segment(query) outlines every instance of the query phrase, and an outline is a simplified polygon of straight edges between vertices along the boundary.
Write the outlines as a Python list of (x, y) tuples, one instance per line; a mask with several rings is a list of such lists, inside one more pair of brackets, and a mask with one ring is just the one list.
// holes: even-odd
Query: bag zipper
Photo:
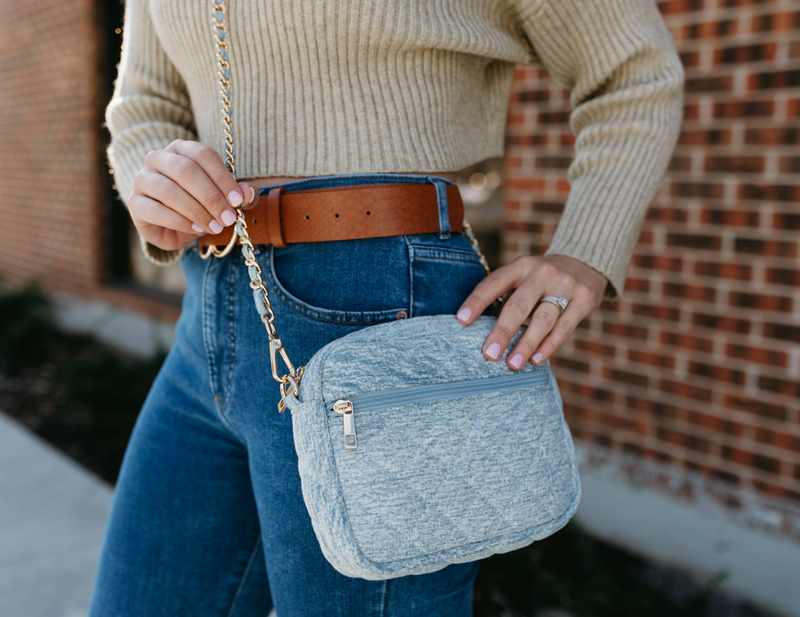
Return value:
[(446, 383), (401, 387), (354, 395), (347, 399), (340, 399), (335, 402), (331, 410), (344, 417), (344, 449), (353, 450), (357, 448), (357, 441), (354, 417), (354, 412), (357, 407), (360, 412), (372, 411), (390, 406), (414, 403), (424, 403), (449, 398), (543, 385), (551, 378), (549, 372), (542, 370), (507, 375)]

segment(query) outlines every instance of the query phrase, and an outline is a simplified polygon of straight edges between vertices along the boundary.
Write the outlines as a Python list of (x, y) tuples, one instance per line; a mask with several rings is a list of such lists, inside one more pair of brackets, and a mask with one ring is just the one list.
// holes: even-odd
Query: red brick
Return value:
[(705, 262), (696, 262), (695, 267), (695, 271), (698, 275), (733, 280), (748, 281), (752, 280), (752, 275), (753, 271), (751, 266), (731, 263)]
[(728, 47), (715, 50), (713, 60), (715, 64), (742, 64), (750, 62), (758, 62), (775, 60), (777, 45), (773, 42), (768, 42), (758, 44)]
[(725, 332), (735, 332), (739, 334), (749, 334), (751, 325), (749, 321), (745, 319), (739, 319), (725, 315), (713, 315), (706, 313), (695, 313), (692, 317), (692, 323), (696, 326), (703, 328), (709, 328), (713, 330), (721, 330)]
[(716, 145), (726, 145), (731, 143), (731, 132), (727, 129), (701, 129), (699, 130), (683, 130), (680, 134), (678, 140), (678, 145), (696, 146), (707, 145), (705, 146)]
[(688, 93), (704, 93), (727, 92), (731, 91), (733, 87), (733, 78), (730, 76), (721, 76), (717, 77), (703, 77), (686, 79), (685, 84), (685, 91)]
[(784, 341), (795, 343), (800, 343), (800, 326), (774, 323), (764, 323), (764, 336)]
[(773, 228), (780, 230), (800, 231), (800, 213), (776, 213), (773, 217)]
[(666, 241), (668, 246), (688, 248), (700, 250), (707, 250), (718, 251), (721, 247), (721, 238), (715, 235), (693, 234), (687, 234), (669, 233)]
[(788, 362), (787, 353), (751, 346), (728, 344), (726, 348), (726, 355), (758, 364), (763, 364), (785, 368)]
[(739, 185), (739, 198), (743, 199), (764, 201), (795, 202), (800, 198), (800, 186), (796, 185), (792, 185), (764, 184), (760, 185), (746, 184)]
[(785, 31), (800, 28), (800, 12), (794, 11), (795, 12), (771, 13), (754, 16), (751, 21), (751, 28), (753, 32)]
[(789, 313), (793, 312), (793, 298), (754, 293), (734, 292), (729, 293), (729, 302), (731, 306), (746, 308), (752, 308), (764, 311), (775, 311)]
[(800, 138), (800, 129), (797, 127), (760, 127), (758, 128), (749, 128), (745, 130), (745, 136), (744, 140), (746, 145), (767, 145), (771, 146), (778, 145), (795, 145)]
[(736, 173), (762, 173), (764, 170), (764, 157), (760, 156), (711, 156), (706, 158), (705, 167), (706, 171), (713, 172)]
[(710, 364), (698, 362), (691, 362), (689, 366), (689, 372), (695, 375), (705, 377), (727, 383), (743, 386), (745, 382), (745, 373), (741, 371), (731, 369), (714, 364)]
[(721, 37), (730, 36), (738, 33), (738, 21), (734, 19), (726, 19), (718, 21), (706, 21), (688, 24), (683, 27), (682, 32), (682, 37), (687, 40), (698, 39), (711, 39)]
[(703, 402), (711, 402), (714, 393), (710, 389), (697, 386), (684, 382), (662, 379), (659, 384), (659, 389), (664, 392), (687, 398), (693, 399)]
[(661, 333), (659, 341), (664, 345), (669, 345), (679, 347), (684, 349), (709, 353), (713, 352), (713, 341), (695, 336), (674, 333), (665, 331)]
[(738, 253), (760, 255), (764, 256), (792, 258), (796, 257), (798, 253), (798, 245), (794, 242), (770, 240), (765, 240), (757, 238), (737, 237), (734, 241), (734, 250)]
[(800, 70), (795, 69), (791, 70), (785, 70), (762, 72), (751, 74), (748, 80), (748, 88), (752, 90), (760, 90), (783, 89), (797, 87), (800, 83)]
[(662, 287), (662, 292), (665, 296), (669, 296), (705, 302), (715, 302), (717, 294), (716, 289), (697, 285), (693, 285), (678, 283), (664, 283)]

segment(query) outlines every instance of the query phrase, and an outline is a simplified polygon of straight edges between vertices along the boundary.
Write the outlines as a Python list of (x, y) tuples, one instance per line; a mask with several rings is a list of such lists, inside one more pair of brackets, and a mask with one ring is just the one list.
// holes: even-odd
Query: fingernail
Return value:
[(472, 315), (472, 311), (468, 308), (464, 307), (459, 310), (456, 315), (459, 320), (464, 321), (468, 321)]
[(223, 226), (219, 224), (216, 220), (212, 220), (209, 224), (209, 228), (212, 232), (212, 233), (216, 234), (220, 233), (223, 229)]
[(486, 354), (491, 358), (495, 360), (500, 356), (501, 350), (500, 345), (495, 342), (490, 345), (486, 350)]
[(539, 352), (538, 352), (533, 355), (532, 359), (534, 363), (538, 364), (542, 361), (543, 357), (543, 353)]
[(524, 359), (522, 355), (518, 353), (512, 356), (509, 360), (509, 364), (515, 368), (519, 368), (522, 366)]
[(205, 230), (197, 224), (193, 223), (192, 226), (192, 230), (196, 232), (197, 233), (204, 233)]
[(236, 222), (238, 216), (231, 210), (229, 209), (222, 212), (221, 218), (225, 226), (229, 226)]
[(228, 193), (228, 200), (232, 206), (236, 207), (243, 203), (243, 197), (239, 192), (234, 190)]
[(251, 191), (252, 195), (248, 203), (252, 203), (254, 200), (256, 196), (256, 192), (254, 188), (255, 187), (249, 187)]

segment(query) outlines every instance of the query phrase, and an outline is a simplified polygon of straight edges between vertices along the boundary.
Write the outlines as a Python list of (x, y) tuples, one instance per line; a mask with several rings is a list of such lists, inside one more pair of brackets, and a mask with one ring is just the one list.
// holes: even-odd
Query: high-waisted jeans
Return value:
[[(195, 243), (180, 258), (187, 283), (174, 343), (143, 405), (127, 448), (116, 489), (92, 599), (91, 617), (266, 616), (274, 605), (278, 617), (395, 617), (462, 617), (471, 614), (472, 587), (478, 563), (452, 565), (435, 573), (378, 581), (349, 578), (337, 573), (323, 557), (303, 501), (289, 412), (278, 414), (279, 388), (271, 376), (267, 333), (255, 309), (247, 271), (238, 246), (226, 257), (201, 260)], [(300, 243), (281, 248), (257, 244), (256, 252), (275, 313), (275, 325), (295, 366), (305, 365), (318, 349), (335, 339), (373, 324), (424, 315), (453, 314), (485, 274), (465, 235), (436, 233), (329, 242)], [(297, 189), (379, 181), (426, 181), (416, 176), (361, 175), (332, 177), (289, 183)], [(439, 190), (440, 212), (444, 192)]]

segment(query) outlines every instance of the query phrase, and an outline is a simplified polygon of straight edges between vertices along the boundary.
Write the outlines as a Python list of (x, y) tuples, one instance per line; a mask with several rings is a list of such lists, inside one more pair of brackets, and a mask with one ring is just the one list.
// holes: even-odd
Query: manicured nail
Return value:
[(519, 368), (522, 366), (524, 359), (522, 355), (518, 353), (512, 356), (509, 360), (509, 364), (515, 368)]
[(533, 355), (532, 360), (533, 360), (535, 364), (539, 364), (542, 361), (543, 357), (543, 353), (539, 352), (538, 352)]
[(243, 203), (243, 197), (239, 192), (234, 190), (234, 191), (229, 192), (228, 197), (229, 202), (232, 206), (236, 207)]
[(209, 229), (210, 229), (212, 233), (216, 234), (220, 233), (223, 229), (223, 226), (219, 224), (216, 220), (212, 220), (209, 224)]
[(193, 223), (192, 226), (192, 230), (196, 232), (197, 233), (204, 233), (205, 230), (197, 224)]
[(254, 200), (256, 196), (256, 192), (254, 188), (255, 187), (249, 187), (251, 191), (252, 195), (250, 198), (248, 203), (252, 203)]
[(495, 361), (500, 355), (501, 351), (500, 345), (495, 342), (490, 345), (486, 350), (486, 354)]
[(225, 226), (229, 226), (236, 222), (237, 216), (232, 210), (228, 209), (221, 213), (221, 218)]
[(457, 318), (462, 321), (467, 321), (472, 317), (472, 312), (469, 308), (463, 307), (457, 313)]

